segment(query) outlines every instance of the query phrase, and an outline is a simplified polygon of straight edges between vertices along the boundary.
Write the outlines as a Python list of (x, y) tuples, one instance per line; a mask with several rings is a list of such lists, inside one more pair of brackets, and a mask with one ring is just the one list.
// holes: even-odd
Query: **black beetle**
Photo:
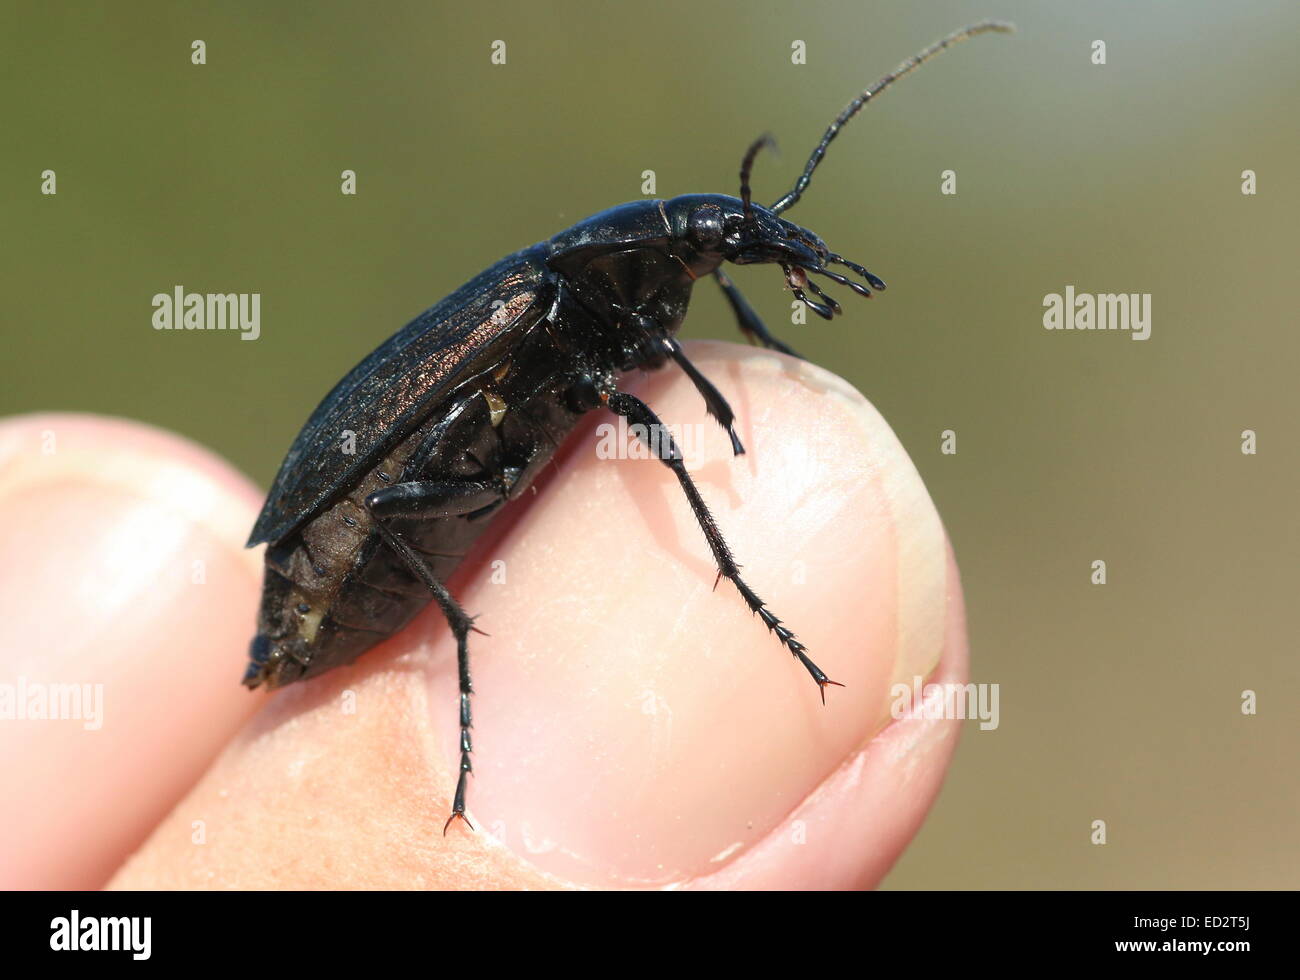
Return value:
[[(457, 640), (460, 696), (461, 763), (450, 822), (464, 817), (466, 776), (471, 770), (469, 636), (474, 623), (442, 584), (503, 503), (525, 490), (584, 413), (602, 406), (626, 418), (677, 477), (707, 540), (719, 571), (822, 688), (833, 683), (808, 657), (803, 646), (746, 583), (671, 437), (647, 404), (615, 387), (618, 372), (675, 363), (686, 373), (739, 454), (743, 452), (726, 399), (687, 359), (675, 338), (697, 279), (712, 275), (727, 295), (743, 333), (752, 341), (786, 353), (720, 268), (724, 264), (779, 263), (795, 296), (826, 320), (842, 310), (808, 275), (823, 276), (865, 297), (886, 285), (864, 268), (829, 250), (817, 235), (780, 217), (799, 200), (837, 131), (873, 97), (947, 46), (983, 32), (1011, 30), (1010, 25), (986, 21), (954, 33), (912, 57), (856, 97), (827, 129), (791, 191), (767, 208), (752, 204), (748, 179), (755, 156), (769, 141), (765, 136), (747, 148), (740, 172), (740, 197), (706, 194), (628, 203), (597, 214), (548, 240), (504, 258), (407, 325), (362, 361), (326, 396), (289, 449), (247, 544), (268, 543), (264, 592), (244, 683), (251, 688), (283, 686), (347, 663), (406, 625), (432, 597), (444, 612)], [(829, 268), (834, 264), (862, 277), (866, 286)]]

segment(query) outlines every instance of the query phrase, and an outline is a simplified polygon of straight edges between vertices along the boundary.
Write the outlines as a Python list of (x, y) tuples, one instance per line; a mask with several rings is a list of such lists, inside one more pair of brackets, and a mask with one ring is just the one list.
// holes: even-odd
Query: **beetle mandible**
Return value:
[(722, 288), (748, 340), (791, 355), (793, 351), (771, 335), (722, 269), (723, 264), (777, 263), (795, 297), (826, 320), (843, 311), (809, 276), (822, 276), (866, 298), (886, 284), (865, 268), (828, 249), (818, 236), (780, 216), (798, 202), (829, 145), (844, 124), (891, 84), (955, 42), (1012, 26), (990, 20), (957, 31), (913, 56), (854, 98), (828, 127), (792, 189), (768, 208), (752, 203), (749, 179), (755, 156), (770, 140), (763, 136), (745, 151), (740, 172), (740, 196), (698, 194), (628, 203), (597, 214), (550, 239), (508, 256), (425, 312), (366, 357), (323, 400), (289, 449), (247, 543), (267, 543), (265, 585), (244, 684), (276, 688), (344, 665), (405, 626), (432, 597), (444, 614), (456, 638), (460, 697), (460, 771), (446, 827), (465, 816), (466, 779), (471, 771), (469, 639), (474, 624), (443, 583), (495, 513), (527, 488), (583, 414), (602, 406), (625, 418), (663, 464), (673, 471), (706, 538), (719, 572), (820, 686), (823, 703), (830, 679), (809, 657), (804, 646), (739, 575), (739, 568), (668, 431), (647, 404), (617, 388), (618, 372), (677, 364), (701, 395), (708, 412), (728, 434), (735, 454), (743, 453), (731, 409), (721, 392), (690, 363), (674, 336), (684, 318), (695, 281), (711, 275)]

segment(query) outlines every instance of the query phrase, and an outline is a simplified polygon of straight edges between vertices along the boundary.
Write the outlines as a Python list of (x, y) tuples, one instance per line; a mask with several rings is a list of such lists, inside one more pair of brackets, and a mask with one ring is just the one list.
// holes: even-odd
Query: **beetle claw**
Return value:
[(465, 823), (470, 830), (476, 832), (476, 829), (462, 811), (453, 811), (444, 825), (443, 835), (446, 836), (448, 829), (454, 820), (459, 819)]
[(828, 685), (832, 685), (841, 687), (845, 687), (846, 685), (826, 678), (818, 681), (822, 704), (826, 705), (826, 695), (825, 690)]

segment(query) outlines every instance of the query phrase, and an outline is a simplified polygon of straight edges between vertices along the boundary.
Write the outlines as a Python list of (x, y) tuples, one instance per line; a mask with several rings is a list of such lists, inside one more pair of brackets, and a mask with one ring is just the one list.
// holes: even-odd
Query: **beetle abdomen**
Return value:
[[(407, 438), (349, 492), (295, 532), (268, 548), (263, 597), (245, 685), (276, 687), (344, 665), (407, 625), (431, 599), (427, 588), (383, 540), (365, 501), (374, 492), (404, 481), (499, 480), (506, 469), (519, 474), (512, 484), (501, 483), (501, 500), (467, 514), (441, 518), (388, 518), (389, 528), (424, 559), (437, 579), (445, 582), (509, 496), (525, 491), (582, 414), (569, 408), (544, 376), (508, 372), (504, 367), (488, 374), (495, 388), (470, 388)], [(545, 333), (540, 330), (533, 340), (546, 344)]]
[(250, 687), (274, 687), (317, 674), (351, 660), (407, 624), (428, 600), (427, 590), (384, 548), (364, 500), (369, 494), (401, 478), (424, 433), (421, 429), (407, 438), (360, 481), (355, 488), (297, 531), (267, 549), (266, 574), (256, 636), (250, 646), (250, 663), (243, 682)]

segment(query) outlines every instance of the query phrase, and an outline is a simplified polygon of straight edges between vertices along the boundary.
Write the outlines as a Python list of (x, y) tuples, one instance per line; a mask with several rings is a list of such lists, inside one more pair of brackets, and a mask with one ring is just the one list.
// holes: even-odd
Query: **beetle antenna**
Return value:
[[(798, 202), (810, 182), (812, 175), (824, 156), (827, 148), (837, 135), (840, 129), (871, 100), (893, 84), (945, 49), (969, 38), (988, 32), (1011, 33), (1016, 29), (1012, 23), (998, 21), (985, 21), (971, 25), (946, 36), (900, 64), (893, 72), (887, 74), (852, 100), (830, 125), (810, 157), (803, 172), (792, 189), (770, 207), (777, 214), (788, 209)], [(742, 190), (745, 175), (742, 170)], [(751, 146), (751, 155), (757, 150)]]
[(740, 173), (740, 194), (743, 205), (744, 220), (748, 224), (752, 224), (754, 219), (752, 210), (751, 197), (750, 177), (754, 161), (757, 155), (764, 147), (775, 148), (775, 142), (770, 134), (764, 134), (754, 141), (748, 148), (743, 158)]

